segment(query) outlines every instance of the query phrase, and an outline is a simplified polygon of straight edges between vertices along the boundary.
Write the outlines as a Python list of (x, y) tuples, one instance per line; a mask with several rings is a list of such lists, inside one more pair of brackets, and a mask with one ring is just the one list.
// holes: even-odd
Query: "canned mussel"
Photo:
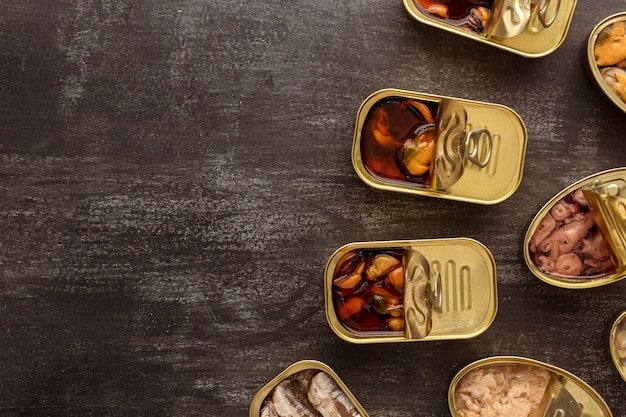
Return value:
[(448, 400), (453, 417), (507, 416), (512, 417), (611, 417), (612, 414), (606, 403), (595, 390), (576, 376), (562, 369), (533, 359), (511, 356), (484, 358), (463, 368), (453, 379), (449, 387)]
[(250, 417), (368, 417), (366, 413), (356, 399), (332, 369), (322, 362), (309, 360), (294, 363), (258, 391), (251, 403), (250, 410)]
[(458, 238), (454, 239), (437, 239), (351, 243), (340, 248), (330, 257), (325, 270), (325, 297), (326, 317), (331, 328), (339, 337), (352, 343), (370, 343), (470, 338), (484, 332), (494, 320), (497, 309), (497, 292), (494, 258), (485, 246), (473, 239)]
[(577, 289), (589, 288), (611, 283), (626, 277), (626, 177), (626, 168), (618, 168), (598, 173), (583, 179), (571, 185), (557, 194), (540, 210), (531, 223), (524, 241), (524, 256), (529, 269), (539, 278), (548, 283), (559, 287)]
[(626, 114), (626, 13), (620, 13), (609, 17), (598, 24), (592, 31), (587, 42), (585, 62), (585, 68), (589, 77), (602, 92), (617, 108)]
[(417, 21), (527, 57), (541, 57), (553, 52), (563, 43), (569, 28), (576, 4), (576, 0), (451, 0), (445, 1), (423, 0), (403, 0), (404, 7), (408, 14)]
[(626, 311), (623, 311), (615, 321), (611, 329), (609, 340), (610, 351), (614, 363), (619, 373), (626, 382)]
[(357, 116), (352, 152), (352, 163), (359, 177), (368, 185), (378, 189), (457, 200), (481, 204), (494, 204), (504, 200), (514, 193), (521, 181), (527, 138), (527, 131), (520, 117), (509, 108), (499, 105), (392, 89), (385, 89), (372, 94), (362, 104)]

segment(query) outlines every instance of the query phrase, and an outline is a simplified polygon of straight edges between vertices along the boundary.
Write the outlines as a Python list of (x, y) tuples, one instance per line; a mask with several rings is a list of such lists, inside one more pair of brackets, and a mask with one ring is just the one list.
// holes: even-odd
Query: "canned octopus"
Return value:
[(361, 417), (356, 407), (328, 373), (314, 369), (307, 369), (292, 375), (277, 385), (263, 402), (260, 417)]
[(560, 277), (569, 278), (602, 277), (615, 272), (616, 266), (611, 258), (608, 246), (596, 224), (582, 189), (577, 189), (556, 202), (549, 212), (544, 216), (529, 242), (529, 250), (536, 265), (543, 273)]

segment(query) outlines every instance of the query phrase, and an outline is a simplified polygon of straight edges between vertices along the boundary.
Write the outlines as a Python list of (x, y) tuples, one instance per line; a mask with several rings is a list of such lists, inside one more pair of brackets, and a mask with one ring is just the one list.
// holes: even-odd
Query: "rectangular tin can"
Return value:
[(536, 2), (529, 0), (496, 0), (491, 7), (487, 20), (476, 29), (470, 30), (463, 26), (467, 18), (462, 19), (456, 24), (443, 16), (442, 13), (429, 13), (425, 7), (419, 5), (420, 0), (402, 0), (405, 10), (411, 18), (419, 22), (495, 47), (529, 58), (536, 58), (545, 56), (556, 50), (564, 41), (570, 26), (577, 0), (540, 0)]
[[(531, 416), (613, 417), (607, 404), (597, 392), (580, 378), (565, 370), (552, 365), (529, 358), (513, 356), (496, 356), (482, 359), (468, 365), (458, 372), (451, 382), (448, 392), (448, 403), (453, 417), (461, 417), (460, 409), (465, 409), (467, 405), (476, 406), (487, 412), (496, 404), (501, 408), (514, 407), (522, 402), (531, 410)], [(496, 388), (499, 392), (489, 395), (490, 387), (483, 383), (492, 376), (504, 381)], [(512, 396), (507, 396), (507, 390), (511, 390)], [(474, 390), (483, 389), (474, 395)], [(530, 393), (529, 386), (533, 387)]]
[[(342, 339), (355, 344), (462, 339), (474, 337), (484, 332), (494, 320), (497, 312), (497, 287), (495, 261), (488, 249), (478, 241), (466, 238), (358, 242), (347, 244), (336, 250), (328, 260), (324, 273), (326, 318), (332, 330)], [(355, 272), (361, 276), (350, 282)], [(394, 327), (391, 322), (400, 324)]]
[[(511, 109), (502, 105), (394, 89), (384, 89), (371, 94), (362, 104), (357, 114), (352, 149), (352, 163), (357, 174), (367, 185), (378, 189), (487, 205), (499, 203), (511, 196), (517, 189), (522, 179), (527, 140), (527, 130), (521, 118)], [(398, 156), (396, 149), (404, 149), (411, 140), (400, 137), (411, 133), (406, 130), (413, 125), (402, 126), (403, 132), (394, 136), (395, 126), (387, 126), (394, 123), (407, 124), (406, 117), (412, 117), (415, 123), (423, 118), (424, 124), (415, 129), (419, 139), (419, 130), (429, 126), (433, 127), (436, 137), (430, 167), (425, 168), (429, 183), (420, 183), (406, 175), (405, 167), (397, 168), (405, 160)], [(447, 161), (452, 143), (459, 148), (456, 160)], [(381, 168), (372, 166), (378, 157), (377, 152), (382, 155)], [(391, 174), (381, 173), (381, 169), (388, 169)], [(437, 174), (446, 169), (446, 176)], [(392, 131), (381, 135), (380, 130)], [(398, 120), (392, 120), (396, 112)], [(420, 154), (414, 159), (419, 162)], [(437, 179), (445, 179), (446, 183)]]
[(616, 168), (597, 173), (575, 182), (558, 193), (542, 207), (531, 222), (524, 239), (523, 250), (525, 260), (531, 272), (544, 282), (559, 287), (571, 289), (586, 289), (613, 283), (626, 277), (626, 168)]
[[(587, 40), (583, 62), (586, 74), (593, 84), (601, 93), (607, 99), (620, 111), (626, 114), (626, 35), (622, 32), (626, 25), (626, 11), (608, 17), (595, 26)], [(596, 57), (596, 46), (607, 51), (606, 55)], [(621, 29), (617, 31), (620, 35), (611, 35), (611, 29), (617, 25), (621, 25)], [(604, 38), (606, 48), (601, 46)], [(617, 48), (618, 43), (621, 47)]]
[[(285, 382), (291, 388), (298, 390), (297, 396), (309, 397), (308, 393), (300, 392), (307, 389), (303, 385), (309, 384), (309, 388), (314, 385), (316, 398), (321, 394), (327, 395), (321, 400), (327, 403), (339, 401), (340, 410), (326, 410), (326, 413), (334, 413), (338, 415), (349, 415), (355, 417), (368, 417), (368, 415), (354, 396), (333, 370), (327, 365), (321, 362), (313, 360), (302, 360), (291, 365), (265, 385), (255, 394), (250, 406), (249, 417), (260, 417), (265, 416), (262, 411), (267, 401), (274, 401), (275, 389)], [(312, 380), (315, 375), (325, 377), (319, 381)], [(333, 392), (325, 392), (325, 388), (330, 388)], [(311, 402), (308, 406), (314, 406)]]

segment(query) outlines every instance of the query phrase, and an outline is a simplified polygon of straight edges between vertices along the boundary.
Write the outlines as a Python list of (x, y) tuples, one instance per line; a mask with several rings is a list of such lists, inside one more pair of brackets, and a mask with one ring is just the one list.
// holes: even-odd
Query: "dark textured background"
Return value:
[[(592, 173), (626, 164), (626, 116), (614, 109), (585, 78), (580, 55), (590, 30), (602, 19), (625, 8), (623, 1), (579, 0), (565, 44), (545, 58), (528, 59), (414, 22), (405, 13), (400, 0), (303, 1), (141, 0), (3, 0), (0, 9), (0, 415), (245, 416), (255, 392), (289, 365), (303, 359), (319, 359), (333, 368), (371, 416), (448, 416), (447, 391), (451, 378), (463, 365), (490, 355), (523, 355), (562, 367), (582, 378), (601, 394), (617, 417), (626, 415), (626, 385), (611, 363), (605, 335), (613, 317), (626, 308), (626, 281), (580, 292), (548, 286), (528, 272), (521, 251), (524, 232), (540, 207), (565, 186)], [(323, 267), (334, 250), (349, 241), (471, 237), (489, 246), (497, 262), (500, 307), (494, 324), (483, 334), (471, 340), (367, 345), (352, 345), (337, 338), (326, 323), (323, 307)], [(360, 181), (351, 166), (350, 151), (357, 107), (371, 92), (388, 87), (500, 103), (515, 109), (525, 121), (529, 136), (523, 182), (512, 198), (492, 207), (373, 190)]]

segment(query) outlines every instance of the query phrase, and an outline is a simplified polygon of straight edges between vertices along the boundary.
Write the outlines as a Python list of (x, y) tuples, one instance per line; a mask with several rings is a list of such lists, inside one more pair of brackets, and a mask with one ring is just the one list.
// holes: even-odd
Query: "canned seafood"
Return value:
[(611, 283), (626, 277), (625, 259), (626, 253), (626, 168), (618, 168), (598, 173), (580, 180), (561, 191), (542, 208), (532, 221), (524, 239), (524, 257), (529, 268), (535, 276), (548, 283), (563, 288), (581, 289), (594, 287)]
[(595, 390), (579, 378), (565, 370), (533, 359), (513, 356), (498, 356), (479, 360), (465, 367), (453, 378), (448, 391), (448, 402), (453, 417), (475, 417), (499, 415), (532, 417), (537, 416), (608, 417), (613, 416), (606, 403)]
[(609, 340), (610, 351), (614, 363), (618, 371), (624, 380), (626, 381), (626, 311), (623, 311), (615, 321), (611, 329)]
[(325, 270), (325, 306), (327, 321), (334, 332), (341, 338), (352, 343), (370, 343), (471, 338), (484, 332), (494, 320), (497, 309), (497, 285), (494, 259), (486, 247), (475, 240), (464, 238), (438, 239), (365, 242), (350, 243), (336, 250), (327, 263)]
[(356, 399), (332, 369), (324, 363), (312, 360), (303, 360), (291, 365), (259, 390), (251, 402), (250, 411), (250, 417), (326, 416), (369, 417)]
[(358, 112), (352, 149), (352, 162), (357, 175), (369, 186), (379, 189), (484, 204), (494, 204), (504, 200), (513, 194), (521, 182), (527, 139), (526, 127), (521, 119), (513, 110), (501, 105), (393, 89), (384, 89), (371, 94), (362, 104)]
[(592, 31), (588, 39), (585, 51), (584, 66), (588, 76), (605, 97), (621, 111), (626, 113), (626, 11), (608, 17), (599, 23)]
[(563, 42), (568, 32), (576, 4), (576, 0), (503, 0), (472, 2), (467, 0), (445, 1), (421, 0), (403, 0), (404, 7), (409, 16), (419, 22), (432, 26), (520, 55), (533, 58), (545, 56), (558, 48)]

